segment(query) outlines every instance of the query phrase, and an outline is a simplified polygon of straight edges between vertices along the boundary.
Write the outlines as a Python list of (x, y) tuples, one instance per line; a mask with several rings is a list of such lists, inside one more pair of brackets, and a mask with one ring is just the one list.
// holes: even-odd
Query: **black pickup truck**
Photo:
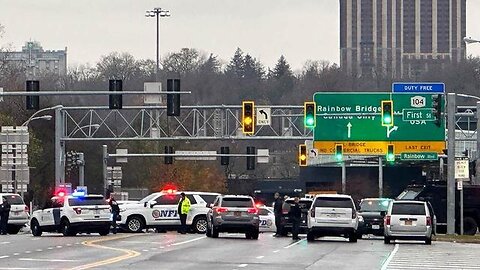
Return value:
[[(434, 210), (437, 221), (437, 231), (441, 233), (446, 232), (447, 218), (447, 188), (445, 182), (436, 182), (432, 183), (428, 183), (425, 185), (410, 185), (395, 199), (400, 200), (418, 200), (430, 202)], [(464, 198), (463, 202), (464, 208), (464, 216), (463, 220), (464, 224), (464, 234), (473, 235), (478, 232), (480, 223), (480, 185), (463, 185)], [(456, 231), (459, 232), (460, 224), (460, 205), (459, 201), (460, 195), (458, 189), (455, 196), (456, 200), (455, 210), (456, 214)]]

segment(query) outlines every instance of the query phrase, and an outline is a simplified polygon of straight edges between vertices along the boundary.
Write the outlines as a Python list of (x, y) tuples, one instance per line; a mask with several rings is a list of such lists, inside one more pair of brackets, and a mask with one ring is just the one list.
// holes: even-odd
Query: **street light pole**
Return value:
[(162, 17), (169, 17), (170, 15), (170, 11), (162, 9), (163, 8), (155, 8), (152, 10), (147, 10), (145, 16), (148, 17), (156, 17), (157, 28), (156, 29), (156, 66), (155, 75), (157, 83), (159, 81), (160, 57), (160, 22), (159, 18)]

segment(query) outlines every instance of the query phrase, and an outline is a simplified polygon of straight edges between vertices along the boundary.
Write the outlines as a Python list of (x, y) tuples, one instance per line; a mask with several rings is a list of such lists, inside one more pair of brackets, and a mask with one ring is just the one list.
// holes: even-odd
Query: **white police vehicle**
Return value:
[(7, 230), (8, 234), (17, 234), (23, 226), (24, 227), (28, 222), (29, 218), (29, 209), (25, 204), (21, 196), (17, 194), (11, 193), (0, 193), (0, 203), (2, 202), (2, 198), (4, 198), (8, 201), (11, 206), (9, 217), (7, 225)]
[[(149, 228), (155, 228), (159, 231), (170, 229), (177, 229), (180, 225), (180, 221), (178, 213), (178, 203), (181, 197), (181, 191), (169, 190), (150, 194), (136, 204), (128, 204), (120, 205), (120, 221), (117, 222), (120, 226), (130, 232), (140, 232), (144, 229)], [(191, 192), (185, 191), (186, 197), (191, 201), (191, 208), (187, 216), (186, 224), (195, 232), (200, 233), (205, 233), (207, 226), (206, 215), (209, 209), (207, 206), (211, 204), (220, 193), (202, 192)]]
[(49, 201), (44, 209), (34, 211), (30, 223), (31, 231), (34, 236), (41, 236), (43, 232), (59, 232), (66, 236), (73, 236), (78, 233), (87, 232), (85, 233), (95, 232), (101, 235), (106, 235), (110, 232), (111, 218), (111, 214), (110, 207), (102, 195), (84, 195), (84, 193), (76, 194), (65, 196), (55, 196)]
[(262, 232), (276, 232), (275, 217), (273, 210), (273, 207), (259, 206), (257, 206), (260, 221), (259, 226), (259, 231)]

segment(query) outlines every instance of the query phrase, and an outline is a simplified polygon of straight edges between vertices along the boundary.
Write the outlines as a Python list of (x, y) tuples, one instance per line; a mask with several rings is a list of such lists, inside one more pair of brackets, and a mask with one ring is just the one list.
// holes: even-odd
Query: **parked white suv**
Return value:
[(21, 196), (17, 194), (13, 193), (0, 193), (0, 203), (2, 197), (5, 197), (11, 206), (7, 227), (8, 234), (17, 234), (23, 226), (24, 227), (28, 223), (29, 217), (29, 209), (25, 204)]
[(321, 195), (316, 195), (310, 209), (309, 215), (307, 220), (308, 224), (307, 241), (314, 241), (316, 237), (325, 236), (342, 236), (349, 239), (350, 242), (357, 242), (356, 234), (358, 226), (358, 216), (354, 201), (349, 195), (325, 194), (319, 194)]
[[(161, 231), (171, 229), (178, 229), (180, 225), (180, 219), (178, 213), (178, 202), (180, 201), (181, 191), (167, 191), (154, 193), (149, 195), (137, 203), (120, 205), (120, 212), (121, 220), (117, 222), (120, 226), (130, 232), (139, 232), (146, 228), (155, 228)], [(191, 208), (187, 216), (186, 224), (190, 226), (193, 231), (199, 233), (206, 233), (207, 225), (206, 213), (210, 210), (207, 206), (214, 202), (219, 193), (203, 192), (191, 192), (185, 191), (186, 197), (191, 201)]]
[(431, 244), (433, 229), (433, 224), (435, 219), (434, 214), (430, 211), (426, 202), (420, 201), (393, 201), (389, 206), (387, 213), (384, 220), (384, 240), (385, 244), (389, 244), (391, 240), (400, 239), (411, 240), (424, 240), (427, 245)]

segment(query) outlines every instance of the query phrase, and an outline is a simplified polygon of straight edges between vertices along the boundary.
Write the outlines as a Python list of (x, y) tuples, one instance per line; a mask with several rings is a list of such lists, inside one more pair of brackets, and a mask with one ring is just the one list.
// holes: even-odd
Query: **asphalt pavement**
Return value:
[(480, 269), (480, 245), (439, 242), (433, 242), (430, 247), (420, 242), (407, 242), (385, 245), (380, 237), (362, 239), (355, 243), (349, 243), (346, 239), (333, 237), (321, 238), (309, 244), (305, 238), (299, 241), (293, 241), (289, 238), (274, 238), (271, 233), (262, 233), (258, 240), (248, 240), (241, 234), (221, 234), (218, 239), (209, 238), (199, 234), (180, 234), (170, 232), (162, 233), (120, 234), (101, 237), (95, 234), (89, 235), (84, 234), (73, 237), (64, 237), (59, 234), (45, 234), (41, 237), (34, 237), (29, 234), (0, 236), (0, 269), (72, 269), (76, 270), (89, 269), (178, 269), (225, 269), (229, 270), (254, 269), (360, 269), (379, 269), (383, 270), (404, 269)]

